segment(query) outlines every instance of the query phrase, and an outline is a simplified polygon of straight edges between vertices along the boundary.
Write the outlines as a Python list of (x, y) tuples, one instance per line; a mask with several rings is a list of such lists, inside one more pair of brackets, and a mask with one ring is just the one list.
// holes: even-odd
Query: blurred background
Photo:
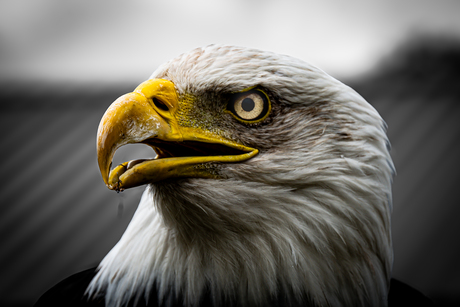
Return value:
[[(119, 239), (135, 211), (143, 188), (137, 188), (118, 194), (108, 190), (101, 180), (96, 161), (96, 133), (99, 120), (112, 101), (146, 79), (162, 63), (193, 48), (214, 43), (247, 46), (291, 55), (312, 63), (360, 92), (381, 114), (387, 123), (397, 175), (394, 181), (393, 233), (395, 253), (394, 276), (425, 293), (441, 306), (460, 306), (460, 198), (459, 194), (460, 144), (460, 1), (401, 0), (373, 1), (211, 1), (199, 0), (185, 1), (31, 0), (1, 0), (0, 5), (0, 125), (2, 133), (0, 145), (2, 183), (0, 189), (0, 306), (31, 306), (44, 291), (71, 274), (95, 266)], [(143, 157), (153, 154), (144, 148), (133, 145), (117, 152), (116, 160), (125, 161), (124, 155)]]

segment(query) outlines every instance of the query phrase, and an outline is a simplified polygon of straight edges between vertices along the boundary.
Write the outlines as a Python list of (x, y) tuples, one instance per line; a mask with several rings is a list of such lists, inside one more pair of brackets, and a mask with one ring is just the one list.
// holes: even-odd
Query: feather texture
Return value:
[[(260, 150), (257, 156), (243, 163), (210, 165), (223, 179), (187, 178), (150, 185), (144, 193), (136, 213), (121, 239), (100, 264), (98, 273), (88, 288), (89, 295), (105, 291), (107, 306), (121, 306), (134, 297), (149, 297), (150, 291), (157, 291), (159, 300), (167, 305), (171, 298), (180, 297), (186, 305), (197, 306), (207, 290), (216, 304), (233, 302), (242, 306), (262, 306), (278, 298), (281, 292), (287, 298), (286, 305), (307, 302), (316, 306), (386, 306), (392, 263), (392, 248), (390, 228), (391, 186), (394, 169), (389, 153), (384, 123), (375, 109), (353, 90), (307, 63), (287, 56), (245, 48), (214, 45), (189, 52), (161, 66), (151, 77), (171, 80), (175, 85), (180, 97), (194, 96), (197, 102), (187, 110), (187, 115), (195, 118), (188, 125), (199, 125), (231, 139)], [(206, 116), (203, 112), (216, 112), (222, 104), (218, 99), (224, 93), (236, 92), (256, 85), (267, 91), (273, 104), (270, 116), (263, 123), (245, 126), (236, 121), (224, 120), (226, 115)]]

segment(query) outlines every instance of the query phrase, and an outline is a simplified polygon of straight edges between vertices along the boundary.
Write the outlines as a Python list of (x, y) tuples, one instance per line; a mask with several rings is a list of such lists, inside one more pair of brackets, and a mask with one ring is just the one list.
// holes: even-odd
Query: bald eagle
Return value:
[[(109, 189), (119, 191), (142, 185), (148, 185), (132, 220), (121, 238), (96, 269), (74, 275), (49, 291), (39, 301), (37, 306), (58, 302), (62, 306), (84, 304), (92, 306), (300, 306), (387, 306), (393, 258), (390, 216), (392, 204), (391, 184), (394, 171), (384, 122), (375, 109), (353, 90), (312, 65), (288, 56), (239, 47), (213, 45), (183, 54), (161, 66), (132, 92), (118, 98), (103, 115), (97, 133), (97, 157), (102, 178)], [(121, 146), (134, 143), (146, 144), (156, 152), (156, 158), (132, 160), (111, 168), (114, 153)]]

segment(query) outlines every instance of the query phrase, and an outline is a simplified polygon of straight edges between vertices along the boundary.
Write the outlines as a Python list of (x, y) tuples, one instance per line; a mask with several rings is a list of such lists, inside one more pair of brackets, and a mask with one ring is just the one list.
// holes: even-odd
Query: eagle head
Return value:
[[(264, 306), (277, 303), (286, 306), (308, 303), (314, 306), (386, 306), (392, 262), (392, 247), (390, 231), (391, 183), (394, 171), (383, 121), (376, 110), (353, 90), (313, 66), (292, 57), (247, 48), (213, 45), (186, 53), (162, 65), (131, 93), (121, 96), (108, 108), (99, 125), (97, 143), (98, 162), (103, 179), (109, 189), (119, 191), (144, 184), (148, 185), (135, 214), (121, 239), (100, 264), (98, 273), (88, 288), (89, 294), (104, 293), (107, 305), (122, 305), (133, 299), (157, 300), (161, 304), (179, 304), (196, 306), (207, 300), (216, 305)], [(117, 148), (132, 143), (146, 144), (156, 152), (156, 158), (132, 160), (111, 168), (111, 162)]]

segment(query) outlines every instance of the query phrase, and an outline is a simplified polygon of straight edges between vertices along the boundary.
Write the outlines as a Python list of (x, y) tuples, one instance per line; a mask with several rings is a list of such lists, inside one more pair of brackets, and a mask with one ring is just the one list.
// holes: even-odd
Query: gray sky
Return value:
[(215, 43), (247, 46), (292, 55), (314, 64), (333, 75), (339, 77), (353, 76), (369, 69), (383, 56), (387, 54), (400, 42), (417, 33), (439, 34), (448, 32), (460, 38), (460, 1), (398, 0), (375, 1), (355, 0), (315, 1), (285, 0), (281, 1), (243, 0), (228, 1), (218, 0), (169, 1), (135, 0), (128, 1), (86, 0), (1, 0), (0, 7), (0, 80), (34, 80), (86, 82), (98, 81), (107, 83), (127, 81), (140, 82), (147, 78), (156, 67), (171, 58), (196, 47)]

